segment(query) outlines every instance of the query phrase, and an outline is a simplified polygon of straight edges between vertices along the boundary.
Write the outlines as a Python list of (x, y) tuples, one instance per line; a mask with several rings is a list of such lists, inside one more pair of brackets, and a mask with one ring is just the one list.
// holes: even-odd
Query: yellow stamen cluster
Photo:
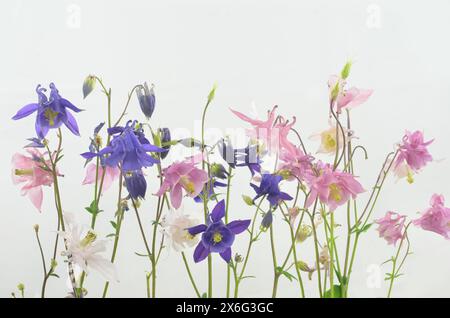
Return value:
[(195, 192), (195, 188), (194, 183), (190, 180), (188, 176), (183, 176), (180, 178), (180, 182), (184, 189), (190, 194), (194, 193)]
[(49, 125), (52, 126), (56, 125), (55, 124), (55, 119), (58, 115), (59, 113), (49, 108), (47, 108), (44, 113), (45, 118), (49, 121)]
[(341, 192), (341, 191), (338, 185), (334, 183), (329, 185), (330, 195), (334, 201), (338, 202), (342, 199)]
[(80, 243), (81, 248), (82, 247), (85, 247), (91, 244), (96, 240), (97, 236), (93, 231), (89, 230), (85, 237), (83, 239)]
[(326, 151), (331, 151), (336, 149), (336, 136), (329, 132), (325, 132), (321, 134), (321, 136), (322, 144)]
[(217, 232), (215, 232), (213, 236), (213, 242), (216, 244), (221, 242), (223, 237), (221, 233)]

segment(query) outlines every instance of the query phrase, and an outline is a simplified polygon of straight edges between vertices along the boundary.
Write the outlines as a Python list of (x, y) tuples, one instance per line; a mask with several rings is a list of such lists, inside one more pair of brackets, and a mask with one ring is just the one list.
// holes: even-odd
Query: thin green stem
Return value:
[(182, 258), (186, 269), (191, 283), (193, 287), (198, 298), (201, 298), (201, 295), (199, 291), (195, 282), (192, 274), (188, 263), (184, 252), (181, 252)]
[(273, 223), (272, 223), (269, 228), (270, 238), (271, 249), (272, 259), (274, 271), (274, 279), (272, 293), (272, 298), (276, 298), (278, 282), (279, 280), (280, 274), (277, 267), (277, 260), (276, 255), (275, 244), (273, 234)]

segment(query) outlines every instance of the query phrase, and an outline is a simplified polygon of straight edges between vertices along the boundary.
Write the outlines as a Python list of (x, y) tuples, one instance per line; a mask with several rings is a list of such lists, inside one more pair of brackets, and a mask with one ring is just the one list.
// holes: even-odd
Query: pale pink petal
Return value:
[[(96, 164), (92, 163), (88, 165), (86, 169), (86, 174), (84, 179), (82, 183), (83, 185), (90, 184), (94, 184), (96, 180)], [(100, 166), (99, 171), (101, 168)], [(100, 176), (100, 171), (99, 174)]]
[(175, 209), (177, 209), (181, 206), (182, 196), (182, 189), (181, 185), (177, 184), (172, 189), (170, 193), (170, 197), (172, 205)]
[(41, 210), (43, 199), (43, 191), (41, 186), (37, 187), (35, 187), (28, 190), (27, 193), (29, 198), (34, 206), (41, 212)]

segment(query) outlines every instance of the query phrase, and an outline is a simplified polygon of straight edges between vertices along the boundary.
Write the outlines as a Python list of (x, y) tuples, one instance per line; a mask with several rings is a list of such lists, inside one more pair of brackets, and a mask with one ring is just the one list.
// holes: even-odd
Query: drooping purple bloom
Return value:
[(115, 166), (120, 165), (123, 171), (127, 172), (139, 170), (145, 167), (149, 167), (156, 163), (160, 163), (157, 159), (148, 154), (150, 152), (164, 152), (165, 150), (151, 144), (146, 138), (143, 132), (142, 126), (135, 121), (129, 121), (124, 128), (119, 126), (108, 129), (108, 133), (113, 136), (113, 138), (108, 145), (97, 153), (89, 152), (83, 153), (82, 156), (87, 159), (97, 156), (105, 156), (104, 163), (109, 166)]
[(193, 257), (195, 262), (197, 263), (203, 260), (211, 253), (219, 253), (222, 258), (228, 263), (231, 259), (232, 252), (231, 247), (235, 239), (235, 235), (242, 233), (247, 229), (251, 222), (251, 220), (237, 220), (226, 224), (221, 220), (225, 215), (225, 201), (221, 199), (216, 205), (210, 214), (209, 213), (207, 224), (198, 225), (187, 229), (190, 235), (196, 235), (202, 233), (202, 237), (195, 250)]
[(279, 175), (273, 174), (263, 174), (261, 181), (259, 186), (254, 184), (250, 184), (255, 191), (256, 195), (253, 200), (254, 201), (260, 197), (266, 195), (269, 202), (271, 206), (277, 206), (281, 200), (290, 200), (294, 199), (287, 193), (280, 191), (279, 184), (283, 178)]
[(140, 106), (141, 109), (147, 119), (151, 118), (152, 115), (155, 108), (155, 103), (156, 101), (153, 86), (149, 89), (147, 83), (144, 83), (144, 85), (140, 86), (136, 89), (136, 92)]
[(50, 93), (49, 98), (45, 95), (46, 89), (38, 85), (35, 92), (38, 94), (38, 102), (26, 105), (19, 110), (11, 119), (16, 120), (21, 119), (37, 112), (35, 126), (36, 134), (40, 139), (44, 139), (50, 129), (58, 128), (63, 124), (75, 135), (79, 136), (79, 129), (76, 120), (69, 110), (79, 113), (82, 110), (73, 105), (70, 101), (60, 96), (58, 91), (55, 85), (52, 83), (49, 85), (50, 89)]
[(219, 149), (221, 157), (227, 162), (230, 167), (234, 169), (237, 167), (248, 167), (253, 176), (256, 172), (260, 172), (261, 168), (260, 166), (261, 162), (258, 151), (258, 145), (248, 145), (247, 147), (240, 149), (235, 149), (228, 139), (226, 142), (223, 138), (218, 144)]
[(126, 187), (130, 195), (133, 199), (140, 199), (138, 198), (144, 199), (146, 191), (147, 185), (145, 178), (143, 174), (142, 170), (137, 170), (135, 171), (126, 173), (124, 176), (125, 182)]

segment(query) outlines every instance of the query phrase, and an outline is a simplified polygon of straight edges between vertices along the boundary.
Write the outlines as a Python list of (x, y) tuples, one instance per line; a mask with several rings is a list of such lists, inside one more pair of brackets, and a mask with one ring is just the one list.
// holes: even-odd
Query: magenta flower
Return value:
[(282, 162), (279, 166), (279, 170), (288, 172), (288, 180), (296, 179), (302, 181), (304, 180), (306, 176), (310, 176), (313, 174), (312, 169), (312, 160), (314, 159), (312, 156), (304, 154), (304, 152), (298, 147), (294, 147), (292, 151), (287, 149), (282, 151), (279, 158)]
[(310, 193), (306, 202), (308, 207), (312, 205), (317, 198), (319, 198), (321, 202), (327, 205), (332, 212), (338, 207), (346, 203), (351, 197), (354, 198), (360, 193), (365, 191), (360, 183), (355, 178), (352, 174), (335, 170), (328, 164), (324, 164), (320, 161), (315, 165), (314, 169), (316, 173), (306, 179), (310, 189)]
[(158, 196), (163, 195), (166, 191), (170, 191), (170, 198), (173, 207), (177, 209), (180, 207), (182, 199), (182, 190), (184, 189), (187, 195), (193, 198), (197, 197), (202, 191), (203, 187), (209, 180), (208, 176), (206, 172), (196, 167), (194, 161), (185, 160), (181, 162), (175, 162), (163, 170), (164, 181), (156, 194)]
[(394, 165), (394, 169), (398, 167), (403, 163), (406, 162), (409, 167), (415, 172), (419, 171), (422, 168), (429, 162), (433, 160), (432, 156), (428, 152), (427, 146), (431, 144), (433, 140), (426, 141), (425, 143), (423, 133), (420, 131), (416, 131), (412, 133), (408, 131), (404, 135), (402, 144), (400, 144), (399, 149), (399, 154)]
[(331, 96), (337, 87), (336, 107), (336, 110), (339, 114), (343, 108), (351, 109), (367, 101), (372, 94), (374, 90), (366, 89), (361, 89), (354, 87), (348, 88), (350, 89), (345, 89), (346, 81), (339, 76), (335, 75), (331, 75), (329, 79), (328, 84), (330, 91)]
[(449, 239), (450, 227), (450, 208), (444, 207), (445, 198), (441, 195), (434, 194), (430, 201), (431, 207), (429, 208), (422, 214), (420, 218), (413, 221), (413, 224), (420, 227), (425, 230), (434, 232), (441, 235), (447, 239)]
[(97, 173), (96, 164), (92, 163), (87, 166), (86, 173), (85, 177), (82, 183), (83, 185), (90, 184), (94, 184), (96, 180), (96, 174), (100, 182), (105, 168), (105, 175), (103, 181), (102, 192), (107, 191), (115, 180), (117, 179), (120, 173), (120, 169), (116, 166), (112, 167), (113, 166), (107, 166), (103, 167), (99, 164), (98, 171), (98, 176)]
[[(21, 195), (27, 195), (35, 207), (41, 212), (41, 208), (43, 199), (43, 195), (42, 186), (50, 186), (53, 182), (53, 178), (52, 173), (43, 169), (43, 155), (36, 149), (31, 148), (26, 150), (31, 156), (27, 156), (17, 153), (12, 158), (12, 179), (14, 184), (25, 183), (21, 189)], [(49, 166), (51, 165), (49, 159), (45, 162)]]
[(278, 106), (274, 106), (272, 110), (268, 112), (268, 116), (266, 121), (249, 118), (249, 117), (237, 111), (230, 109), (237, 117), (251, 124), (253, 128), (247, 130), (247, 135), (253, 140), (261, 141), (270, 153), (278, 153), (283, 149), (293, 150), (295, 146), (287, 139), (288, 133), (297, 120), (293, 117), (292, 123), (280, 116), (278, 121), (275, 125), (275, 112)]
[(398, 240), (402, 238), (404, 234), (403, 231), (404, 225), (406, 218), (405, 214), (404, 216), (394, 212), (388, 211), (385, 216), (374, 221), (380, 226), (376, 229), (379, 233), (379, 236), (383, 238), (390, 244), (395, 245)]

